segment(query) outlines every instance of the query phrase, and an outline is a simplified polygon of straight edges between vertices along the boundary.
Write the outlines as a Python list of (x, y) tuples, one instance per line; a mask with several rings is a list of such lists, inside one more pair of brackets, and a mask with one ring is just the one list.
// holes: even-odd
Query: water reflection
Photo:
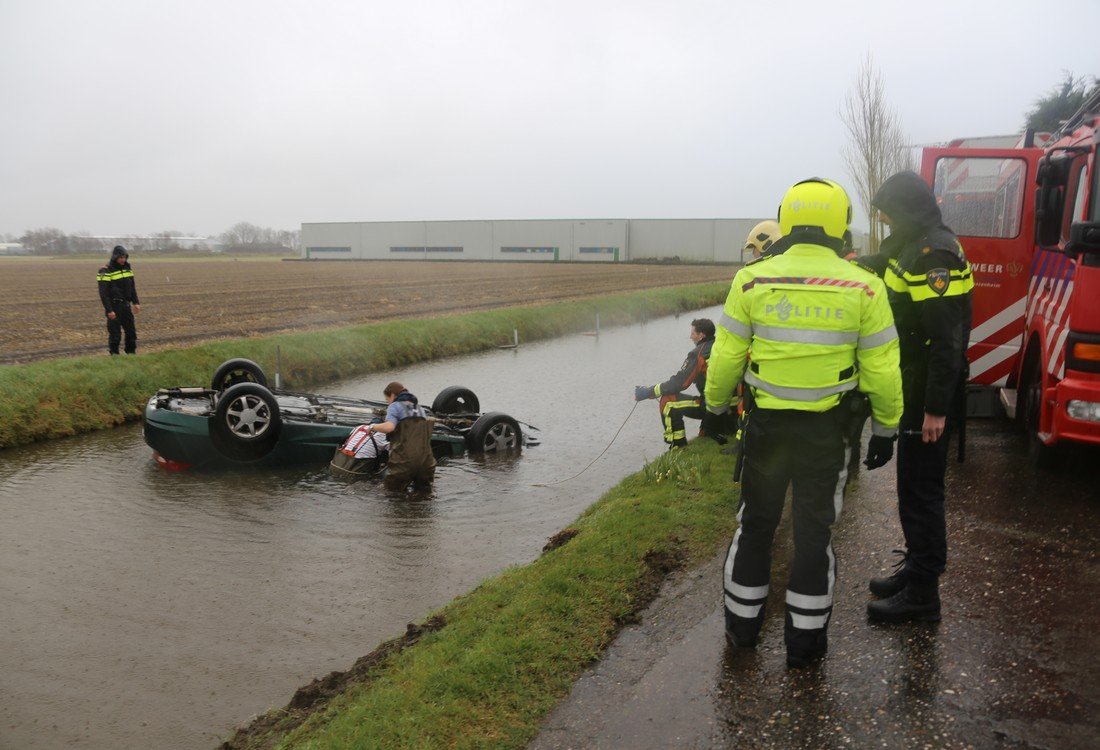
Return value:
[(449, 384), (473, 388), (486, 411), (502, 411), (540, 428), (541, 445), (520, 455), (461, 456), (440, 461), (433, 491), (421, 496), (387, 492), (377, 481), (338, 481), (318, 466), (223, 472), (167, 472), (155, 466), (136, 426), (0, 453), (0, 597), (6, 604), (0, 632), (0, 745), (32, 748), (75, 743), (94, 748), (207, 747), (254, 714), (286, 702), (298, 686), (327, 671), (341, 668), (492, 574), (536, 558), (545, 542), (618, 480), (664, 450), (653, 402), (641, 404), (606, 454), (581, 476), (561, 484), (605, 449), (631, 409), (634, 382), (658, 382), (676, 368), (686, 350), (689, 315), (605, 332), (598, 338), (580, 336), (351, 379), (319, 390), (327, 393), (377, 398), (386, 383), (397, 378), (426, 400)]

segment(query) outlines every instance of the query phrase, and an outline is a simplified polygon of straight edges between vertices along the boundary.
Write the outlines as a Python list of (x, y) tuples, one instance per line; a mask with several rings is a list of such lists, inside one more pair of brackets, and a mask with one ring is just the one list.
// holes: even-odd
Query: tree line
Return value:
[(111, 249), (107, 245), (121, 244), (134, 251), (160, 253), (204, 251), (237, 253), (244, 252), (298, 252), (300, 245), (300, 232), (296, 230), (282, 230), (259, 226), (246, 222), (239, 222), (220, 234), (207, 237), (177, 230), (167, 230), (149, 235), (121, 235), (108, 238), (92, 236), (89, 232), (68, 233), (56, 228), (42, 228), (29, 230), (20, 236), (8, 234), (0, 236), (0, 241), (20, 243), (26, 252), (35, 255), (56, 255), (94, 253)]

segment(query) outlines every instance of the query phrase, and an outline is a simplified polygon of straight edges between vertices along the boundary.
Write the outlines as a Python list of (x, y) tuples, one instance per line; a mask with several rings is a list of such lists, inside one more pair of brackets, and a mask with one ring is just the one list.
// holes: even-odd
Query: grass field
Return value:
[[(142, 308), (137, 320), (140, 353), (210, 340), (309, 330), (379, 321), (588, 297), (642, 289), (729, 280), (734, 272), (729, 266), (378, 261), (344, 262), (295, 262), (274, 258), (131, 258)], [(94, 277), (104, 258), (0, 258), (0, 297), (8, 302), (0, 310), (0, 363), (8, 364), (49, 358), (106, 352), (106, 328)]]

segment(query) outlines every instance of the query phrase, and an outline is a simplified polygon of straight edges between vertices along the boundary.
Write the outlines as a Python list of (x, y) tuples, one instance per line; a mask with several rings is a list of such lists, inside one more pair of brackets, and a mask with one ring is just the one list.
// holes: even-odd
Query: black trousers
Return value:
[(840, 514), (847, 477), (848, 425), (839, 408), (824, 413), (755, 409), (749, 414), (746, 436), (739, 525), (728, 552), (724, 573), (726, 622), (743, 639), (752, 640), (761, 627), (770, 584), (771, 552), (774, 534), (781, 517), (787, 489), (791, 486), (794, 551), (786, 593), (785, 641), (789, 652), (806, 652), (823, 647), (832, 608), (836, 568), (831, 542), (831, 527)]
[(137, 339), (134, 315), (130, 305), (126, 303), (116, 303), (112, 303), (112, 309), (116, 316), (114, 320), (107, 318), (108, 342), (109, 354), (118, 354), (123, 331), (125, 331), (125, 346), (124, 351), (131, 354), (136, 352), (136, 343)]
[(936, 443), (924, 443), (919, 433), (923, 422), (923, 412), (918, 415), (908, 416), (902, 420), (897, 449), (897, 482), (900, 519), (907, 549), (906, 573), (920, 582), (930, 582), (938, 577), (946, 567), (947, 554), (945, 512), (945, 477), (949, 444), (950, 424)]
[(700, 396), (693, 397), (678, 393), (660, 397), (659, 405), (660, 414), (664, 431), (665, 442), (671, 445), (686, 445), (686, 431), (684, 417), (701, 420), (705, 414), (705, 406)]

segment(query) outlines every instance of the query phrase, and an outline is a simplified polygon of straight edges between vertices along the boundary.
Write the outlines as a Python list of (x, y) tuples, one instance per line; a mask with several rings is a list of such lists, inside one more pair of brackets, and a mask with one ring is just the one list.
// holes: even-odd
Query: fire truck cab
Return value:
[(973, 323), (968, 351), (971, 395), (967, 411), (971, 416), (992, 415), (999, 401), (1009, 416), (1017, 419), (1029, 435), (1038, 464), (1048, 467), (1055, 461), (1061, 445), (1070, 440), (1100, 445), (1100, 161), (1096, 158), (1100, 137), (1100, 95), (1093, 95), (1058, 134), (956, 140), (944, 147), (923, 149), (922, 176), (933, 186), (946, 223), (959, 237), (974, 272)]

